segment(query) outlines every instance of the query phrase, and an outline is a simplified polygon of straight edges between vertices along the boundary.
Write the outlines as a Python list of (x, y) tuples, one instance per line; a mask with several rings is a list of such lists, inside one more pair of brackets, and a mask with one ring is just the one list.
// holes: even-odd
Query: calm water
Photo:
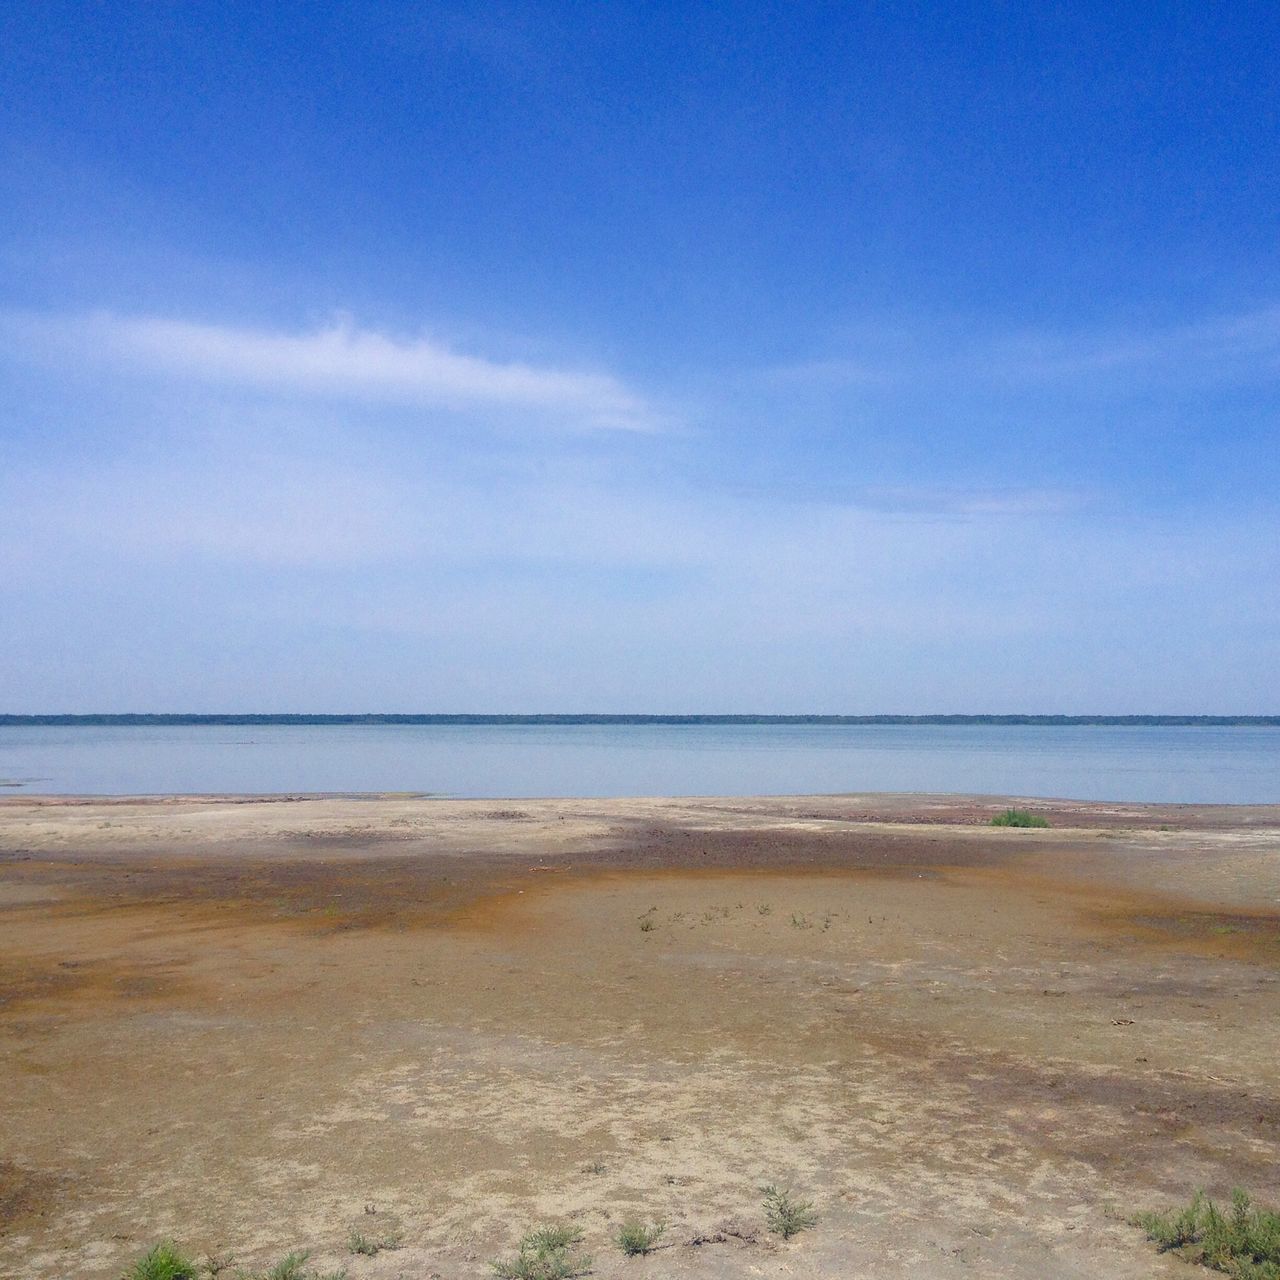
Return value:
[(476, 797), (795, 794), (876, 791), (963, 792), (1109, 800), (1257, 803), (1280, 802), (1280, 727), (748, 726), (341, 726), (238, 727), (0, 727), (0, 794), (260, 793), (344, 791), (413, 791)]

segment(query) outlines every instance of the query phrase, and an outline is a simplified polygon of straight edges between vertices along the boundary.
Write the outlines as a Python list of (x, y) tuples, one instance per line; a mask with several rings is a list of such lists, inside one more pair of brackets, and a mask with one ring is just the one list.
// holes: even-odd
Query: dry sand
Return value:
[[(1058, 1280), (1190, 1275), (1185, 1265), (1157, 1255), (1123, 1219), (1133, 1210), (1243, 1183), (1265, 1200), (1280, 1199), (1280, 808), (1036, 804), (1055, 824), (1050, 831), (995, 830), (983, 824), (1005, 802), (982, 798), (861, 796), (798, 799), (460, 802), (407, 797), (0, 801), (0, 1276), (110, 1279), (159, 1236), (257, 1267), (298, 1246), (353, 1277), (481, 1277), (533, 1222), (575, 1218), (601, 1276), (993, 1277)], [(759, 1186), (788, 1183), (816, 1203), (819, 1225), (784, 1245), (763, 1233)], [(620, 1219), (666, 1218), (665, 1247), (646, 1259), (625, 1260), (609, 1241)], [(352, 1226), (370, 1235), (401, 1229), (404, 1246), (371, 1259), (346, 1256)]]

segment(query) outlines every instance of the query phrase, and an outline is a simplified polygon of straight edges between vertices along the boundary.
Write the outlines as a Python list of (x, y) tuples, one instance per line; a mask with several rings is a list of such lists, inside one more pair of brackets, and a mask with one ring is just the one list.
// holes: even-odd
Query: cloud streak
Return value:
[(1175, 387), (1274, 381), (1280, 378), (1280, 304), (1183, 324), (1124, 329), (1115, 327), (1090, 330), (1035, 330), (973, 335), (960, 325), (926, 324), (912, 328), (889, 322), (860, 324), (846, 335), (832, 354), (768, 370), (767, 380), (783, 385), (825, 385), (880, 390), (932, 380), (1009, 387), (1109, 385), (1110, 380)]
[(643, 398), (610, 374), (497, 360), (459, 352), (428, 337), (401, 339), (342, 320), (320, 328), (298, 332), (257, 329), (160, 318), (100, 313), (90, 316), (10, 320), (6, 327), (33, 347), (72, 352), (147, 373), (278, 392), (287, 396), (341, 398), (388, 405), (436, 407), (454, 410), (517, 410), (568, 426), (646, 432), (659, 426), (659, 417)]

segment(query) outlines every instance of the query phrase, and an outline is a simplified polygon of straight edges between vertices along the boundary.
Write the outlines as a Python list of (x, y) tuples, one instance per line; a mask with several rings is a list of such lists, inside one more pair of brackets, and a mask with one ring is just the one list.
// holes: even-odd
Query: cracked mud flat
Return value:
[[(982, 825), (1003, 799), (870, 796), (747, 800), (454, 802), (410, 797), (0, 801), (0, 1276), (112, 1278), (159, 1236), (258, 1267), (299, 1246), (353, 1277), (478, 1277), (538, 1219), (577, 1218), (600, 1276), (1008, 1277), (1019, 1280), (1194, 1275), (1185, 1265), (1156, 1255), (1122, 1219), (1130, 1211), (1244, 1183), (1265, 1201), (1280, 1198), (1280, 809), (1035, 803), (1055, 824), (1050, 831), (995, 830)], [(762, 1231), (759, 1186), (792, 1183), (822, 1214), (816, 1228), (781, 1246)], [(635, 1216), (668, 1220), (665, 1248), (627, 1261), (609, 1243), (619, 1221)], [(346, 1255), (352, 1226), (373, 1237), (398, 1226), (404, 1246), (368, 1259)]]

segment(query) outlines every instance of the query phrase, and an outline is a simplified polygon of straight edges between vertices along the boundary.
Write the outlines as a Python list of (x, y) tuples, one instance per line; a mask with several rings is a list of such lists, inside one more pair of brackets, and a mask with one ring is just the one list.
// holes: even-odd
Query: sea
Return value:
[(689, 724), (470, 724), (206, 725), (0, 725), (0, 795), (404, 793), (491, 798), (822, 794), (868, 792), (930, 792), (1113, 801), (1209, 803), (1280, 803), (1280, 726)]

